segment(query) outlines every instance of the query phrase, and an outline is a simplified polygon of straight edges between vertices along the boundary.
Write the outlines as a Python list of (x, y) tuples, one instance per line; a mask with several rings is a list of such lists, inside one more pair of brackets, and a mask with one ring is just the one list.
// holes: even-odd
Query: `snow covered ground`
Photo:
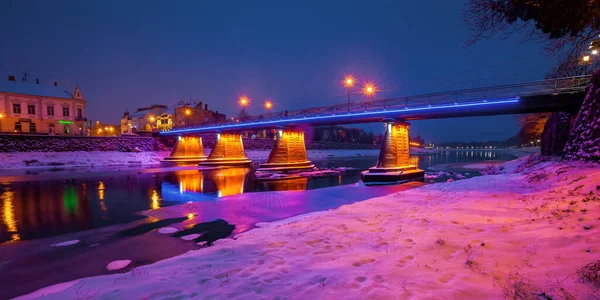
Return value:
[[(141, 165), (158, 164), (166, 157), (171, 153), (167, 151), (157, 152), (141, 152), (137, 153), (129, 152), (105, 151), (96, 151), (94, 152), (32, 152), (0, 153), (0, 169), (15, 169), (73, 167), (107, 166), (128, 165)], [(307, 150), (308, 157), (315, 160), (331, 157), (347, 157), (370, 156), (377, 156), (380, 150)], [(269, 155), (270, 151), (266, 150), (247, 150), (246, 153), (249, 158), (258, 162), (267, 160)], [(210, 149), (207, 149), (206, 154), (210, 153)]]
[(561, 162), (532, 156), (507, 163), (497, 170), (502, 174), (477, 177), (448, 183), (435, 184), (344, 206), (333, 210), (266, 224), (261, 227), (217, 243), (213, 246), (137, 268), (127, 273), (88, 278), (52, 287), (22, 299), (30, 299), (47, 294), (43, 299), (117, 298), (122, 299), (189, 298), (352, 299), (495, 299), (524, 297), (517, 299), (593, 299), (600, 294), (598, 288), (578, 276), (577, 270), (589, 263), (600, 259), (600, 244), (598, 240), (600, 225), (600, 165)]

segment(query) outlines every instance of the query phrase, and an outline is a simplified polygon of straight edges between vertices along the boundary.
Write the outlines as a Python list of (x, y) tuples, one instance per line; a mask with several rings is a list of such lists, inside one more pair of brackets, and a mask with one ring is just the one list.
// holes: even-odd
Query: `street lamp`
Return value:
[(0, 114), (0, 133), (3, 131), (2, 124), (3, 123), (2, 120), (4, 116), (1, 112)]
[(271, 118), (271, 114), (272, 102), (268, 100), (264, 103), (265, 110), (266, 109), (268, 111), (269, 115), (269, 119)]
[(344, 84), (347, 88), (348, 94), (348, 113), (350, 110), (350, 100), (351, 88), (354, 84), (354, 78), (351, 76), (346, 76), (345, 81), (344, 79)]
[(186, 108), (185, 111), (185, 126), (188, 126), (189, 124), (189, 117), (191, 114), (191, 110), (188, 108)]
[(246, 106), (248, 106), (250, 102), (250, 99), (245, 95), (243, 95), (239, 97), (238, 102), (241, 107), (241, 111), (240, 116), (244, 122), (245, 118), (246, 120), (246, 114), (245, 110)]
[(377, 92), (377, 88), (374, 83), (370, 82), (367, 82), (363, 87), (363, 93), (366, 97), (367, 96), (368, 101), (367, 102), (367, 108), (366, 108), (367, 110), (369, 105), (370, 107), (370, 101), (372, 96)]

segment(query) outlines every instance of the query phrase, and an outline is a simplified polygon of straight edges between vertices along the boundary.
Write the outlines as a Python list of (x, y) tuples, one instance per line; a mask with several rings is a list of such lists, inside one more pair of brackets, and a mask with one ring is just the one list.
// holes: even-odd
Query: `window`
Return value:
[(161, 119), (161, 125), (167, 125), (168, 123), (168, 119)]
[(21, 105), (19, 104), (13, 104), (13, 113), (16, 114), (21, 114)]
[(22, 132), (22, 130), (21, 123), (19, 122), (15, 122), (14, 128), (15, 130), (15, 132)]
[(48, 129), (48, 133), (50, 134), (54, 134), (54, 124), (50, 124)]
[(82, 118), (82, 110), (81, 108), (77, 108), (77, 118)]
[(36, 124), (32, 122), (32, 123), (29, 124), (29, 131), (33, 133), (37, 132), (36, 131)]
[(63, 107), (63, 116), (68, 117), (69, 115), (69, 108), (67, 107)]
[(47, 115), (50, 116), (54, 116), (54, 106), (48, 106), (47, 109)]
[[(65, 124), (63, 130), (65, 134), (69, 134), (70, 132), (70, 128), (69, 126)], [(68, 108), (67, 109), (68, 111)]]
[(33, 115), (35, 115), (35, 105), (27, 105), (28, 113), (28, 114)]

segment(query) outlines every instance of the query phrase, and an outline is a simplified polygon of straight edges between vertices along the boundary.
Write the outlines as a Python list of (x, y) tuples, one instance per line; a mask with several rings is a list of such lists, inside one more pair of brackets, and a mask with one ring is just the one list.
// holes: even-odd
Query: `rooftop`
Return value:
[(0, 81), (0, 93), (4, 92), (5, 93), (23, 94), (27, 95), (40, 96), (73, 99), (72, 93), (71, 93), (64, 89), (53, 85), (37, 84), (25, 82), (5, 81)]

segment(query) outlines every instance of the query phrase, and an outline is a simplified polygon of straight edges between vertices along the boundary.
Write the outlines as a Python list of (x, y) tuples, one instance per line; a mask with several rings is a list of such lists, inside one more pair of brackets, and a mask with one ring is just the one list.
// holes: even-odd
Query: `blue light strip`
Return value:
[(217, 131), (230, 130), (242, 130), (247, 127), (263, 126), (270, 125), (285, 125), (300, 122), (306, 123), (311, 121), (325, 120), (329, 120), (333, 121), (337, 119), (360, 119), (360, 117), (371, 117), (386, 116), (390, 114), (394, 114), (411, 112), (443, 109), (450, 108), (455, 108), (479, 106), (487, 106), (491, 105), (515, 103), (519, 102), (519, 97), (512, 97), (514, 98), (509, 98), (487, 102), (486, 100), (482, 100), (482, 102), (461, 104), (445, 105), (427, 107), (407, 108), (388, 110), (370, 111), (346, 114), (330, 115), (282, 119), (278, 120), (270, 120), (255, 122), (228, 124), (193, 128), (179, 129), (169, 131), (159, 132), (163, 135), (170, 135), (184, 133)]

